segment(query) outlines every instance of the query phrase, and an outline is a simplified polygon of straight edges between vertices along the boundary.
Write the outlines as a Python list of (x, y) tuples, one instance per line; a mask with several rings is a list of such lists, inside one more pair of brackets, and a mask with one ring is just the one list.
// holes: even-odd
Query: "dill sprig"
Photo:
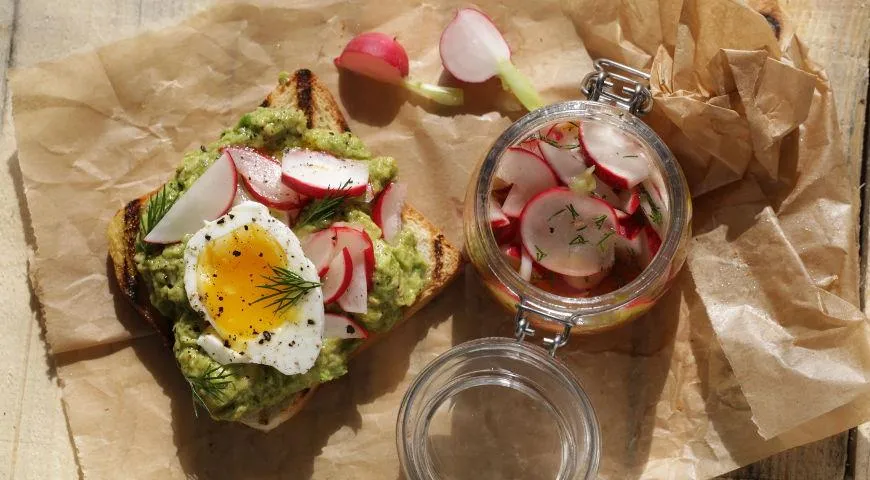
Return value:
[(602, 227), (607, 218), (607, 216), (603, 214), (599, 216), (598, 216), (593, 219), (593, 221), (596, 226), (596, 228), (600, 230)]
[(572, 220), (576, 220), (579, 216), (579, 214), (576, 210), (573, 204), (566, 204), (566, 209), (570, 212), (572, 219)]
[(220, 365), (212, 365), (198, 376), (185, 376), (191, 387), (194, 399), (204, 406), (206, 406), (203, 396), (211, 398), (217, 401), (223, 401), (226, 389), (232, 382), (231, 373)]
[(140, 251), (144, 248), (144, 237), (159, 223), (169, 210), (174, 202), (169, 201), (166, 183), (164, 186), (149, 198), (144, 212), (140, 217), (140, 222), (138, 236), (137, 246)]
[(605, 234), (597, 243), (598, 248), (602, 251), (606, 250), (607, 246), (605, 243), (610, 237), (614, 235), (614, 231), (610, 231), (606, 233)]
[(316, 225), (321, 222), (329, 219), (334, 216), (344, 203), (348, 197), (347, 193), (350, 187), (351, 180), (347, 180), (334, 194), (312, 201), (302, 212), (297, 222), (297, 226), (310, 225)]
[(265, 301), (269, 302), (267, 307), (275, 307), (276, 312), (292, 306), (299, 302), (310, 290), (321, 286), (321, 282), (315, 282), (306, 280), (296, 273), (290, 270), (280, 267), (272, 266), (273, 276), (262, 276), (269, 282), (257, 286), (272, 293), (268, 293), (251, 303), (257, 303)]
[(640, 187), (640, 193), (641, 197), (646, 201), (650, 208), (650, 219), (657, 225), (661, 225), (663, 220), (661, 212), (657, 205), (653, 202), (651, 197), (648, 191), (644, 187)]
[(571, 246), (587, 244), (588, 240), (584, 237), (582, 233), (578, 233), (580, 232), (586, 228), (585, 226), (579, 229), (578, 228), (576, 235), (569, 243)]
[(570, 150), (581, 147), (579, 143), (575, 144), (562, 145), (556, 141), (543, 136), (539, 136), (540, 141), (543, 141), (555, 147), (561, 149)]
[(536, 261), (539, 262), (543, 260), (548, 254), (537, 246), (538, 245), (535, 245), (535, 249), (536, 253), (535, 252)]

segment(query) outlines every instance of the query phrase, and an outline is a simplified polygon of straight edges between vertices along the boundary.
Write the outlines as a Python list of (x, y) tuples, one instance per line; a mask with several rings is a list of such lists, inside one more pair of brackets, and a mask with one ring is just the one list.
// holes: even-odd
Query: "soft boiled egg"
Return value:
[[(209, 356), (219, 363), (253, 363), (272, 366), (285, 375), (303, 374), (313, 366), (321, 350), (324, 319), (324, 310), (318, 274), (312, 262), (305, 257), (297, 237), (288, 226), (272, 217), (267, 207), (257, 202), (245, 201), (234, 207), (225, 215), (205, 225), (189, 239), (184, 253), (185, 265), (184, 282), (187, 296), (193, 309), (204, 317), (210, 325), (196, 341)], [(292, 296), (293, 290), (287, 290), (287, 284), (276, 280), (276, 275), (286, 279), (289, 274), (296, 284), (306, 285), (300, 292), (304, 291), (292, 305), (273, 303), (285, 293)]]

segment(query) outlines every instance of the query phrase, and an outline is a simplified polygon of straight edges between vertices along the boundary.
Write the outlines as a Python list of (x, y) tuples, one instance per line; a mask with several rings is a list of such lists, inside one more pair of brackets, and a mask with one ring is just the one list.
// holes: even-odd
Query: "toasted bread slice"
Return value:
[[(169, 347), (173, 344), (172, 319), (165, 318), (150, 303), (147, 287), (138, 274), (134, 259), (135, 245), (139, 230), (140, 210), (151, 194), (132, 200), (115, 214), (108, 226), (108, 251), (113, 263), (115, 275), (122, 294), (128, 298), (137, 310), (161, 335)], [(415, 303), (405, 310), (402, 322), (420, 309), (442, 290), (458, 275), (461, 265), (461, 254), (420, 212), (407, 205), (402, 215), (406, 226), (412, 229), (418, 241), (418, 248), (428, 264), (427, 274), (429, 281)], [(306, 114), (308, 128), (324, 128), (339, 132), (350, 131), (341, 111), (330, 92), (309, 70), (302, 69), (295, 72), (286, 82), (282, 82), (263, 102), (262, 107), (294, 106)], [(259, 412), (256, 416), (242, 420), (246, 425), (262, 430), (271, 430), (285, 421), (301, 409), (314, 393), (316, 387), (298, 393), (290, 398), (282, 405)], [(361, 348), (366, 348), (377, 337), (372, 335)]]

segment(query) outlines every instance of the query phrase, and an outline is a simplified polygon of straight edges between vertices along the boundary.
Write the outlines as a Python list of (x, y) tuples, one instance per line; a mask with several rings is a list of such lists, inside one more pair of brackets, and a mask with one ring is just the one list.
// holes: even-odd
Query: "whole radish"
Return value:
[(452, 106), (461, 105), (463, 101), (463, 90), (455, 88), (426, 83), (409, 78), (409, 61), (406, 51), (394, 37), (378, 32), (367, 32), (359, 35), (352, 39), (345, 47), (340, 56), (336, 57), (334, 62), (337, 67), (346, 69), (379, 81), (399, 85), (415, 93), (441, 104)]
[(500, 77), (504, 85), (511, 90), (524, 107), (530, 111), (542, 106), (543, 102), (531, 83), (511, 62), (511, 50), (504, 38), (488, 16), (478, 10), (471, 8), (461, 8), (444, 30), (441, 37), (439, 47), (443, 66), (457, 79), (471, 83), (478, 83), (486, 81), (496, 75)]

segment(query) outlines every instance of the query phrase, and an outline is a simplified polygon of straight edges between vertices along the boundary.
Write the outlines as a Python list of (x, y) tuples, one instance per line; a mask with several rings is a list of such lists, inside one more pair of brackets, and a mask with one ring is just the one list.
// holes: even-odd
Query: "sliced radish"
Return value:
[(375, 263), (374, 250), (374, 246), (372, 241), (368, 234), (363, 230), (352, 227), (340, 226), (334, 226), (330, 229), (335, 232), (336, 242), (336, 252), (340, 249), (346, 248), (350, 249), (355, 269), (357, 265), (363, 265), (362, 271), (368, 288), (372, 288)]
[(558, 147), (567, 148), (576, 148), (579, 144), (579, 127), (577, 124), (570, 122), (561, 122), (563, 123), (558, 123), (542, 130), (541, 135), (548, 140), (557, 144)]
[(347, 44), (339, 57), (335, 58), (334, 62), (337, 67), (344, 68), (380, 81), (391, 83), (399, 83), (409, 72), (409, 60), (405, 49), (392, 37), (383, 33), (375, 32), (368, 32), (356, 36)]
[(520, 231), (524, 247), (533, 256), (536, 262), (551, 271), (572, 276), (588, 276), (609, 268), (613, 264), (614, 256), (613, 247), (618, 227), (615, 211), (604, 201), (594, 197), (580, 195), (564, 187), (557, 187), (542, 192), (529, 201), (520, 218)]
[(598, 285), (610, 274), (610, 269), (606, 270), (603, 270), (594, 274), (586, 276), (573, 276), (565, 275), (561, 276), (562, 280), (568, 285), (573, 288), (580, 291), (585, 291), (593, 288)]
[(529, 253), (523, 247), (521, 254), (519, 269), (519, 275), (523, 280), (530, 281), (532, 273), (533, 267), (533, 261)]
[(644, 240), (643, 247), (643, 257), (644, 262), (642, 265), (643, 268), (653, 261), (652, 260), (658, 252), (662, 243), (661, 239), (656, 230), (649, 225), (648, 225), (643, 229), (642, 238)]
[(640, 189), (636, 187), (629, 190), (622, 190), (618, 193), (619, 203), (614, 205), (621, 210), (630, 215), (635, 213), (640, 206)]
[(256, 201), (254, 197), (249, 194), (241, 182), (239, 182), (236, 187), (236, 190), (232, 204), (233, 207), (238, 205), (246, 201)]
[(354, 339), (363, 339), (368, 338), (369, 334), (363, 327), (347, 316), (333, 313), (326, 313), (324, 316), (324, 325), (323, 338)]
[(499, 73), (499, 63), (510, 59), (511, 51), (506, 41), (488, 16), (478, 10), (470, 8), (463, 8), (458, 10), (453, 20), (447, 25), (440, 39), (439, 49), (443, 65), (453, 76), (460, 80), (472, 83), (479, 83), (485, 81)]
[(271, 208), (282, 210), (298, 209), (304, 202), (304, 197), (283, 183), (281, 165), (275, 160), (248, 148), (234, 147), (228, 147), (224, 149), (233, 161), (238, 173), (251, 195), (255, 197), (258, 201)]
[(509, 222), (509, 224), (503, 227), (495, 228), (493, 230), (494, 235), (498, 244), (514, 243), (514, 242), (518, 241), (519, 225), (519, 221), (515, 219)]
[(615, 208), (622, 205), (619, 195), (607, 184), (600, 180), (596, 182), (596, 187), (592, 193), (596, 196), (602, 199)]
[(460, 80), (473, 83), (483, 82), (496, 75), (500, 76), (504, 85), (508, 87), (529, 111), (542, 106), (543, 102), (529, 81), (510, 61), (511, 53), (509, 46), (489, 17), (477, 10), (470, 8), (461, 8), (444, 30), (440, 39), (439, 48), (443, 65), (453, 76)]
[(325, 152), (299, 149), (292, 149), (285, 152), (282, 161), (282, 180), (289, 186), (301, 194), (319, 198), (337, 194), (352, 196), (357, 196), (365, 194), (369, 176), (367, 162), (344, 159), (339, 159)]
[(539, 145), (541, 143), (539, 139), (532, 137), (519, 143), (516, 147), (521, 149), (526, 150), (536, 155), (541, 156), (542, 154)]
[(183, 192), (162, 218), (147, 234), (143, 240), (148, 243), (167, 244), (180, 242), (184, 235), (194, 233), (200, 229), (205, 221), (210, 221), (218, 218), (228, 211), (231, 206), (236, 195), (237, 177), (235, 166), (227, 154), (222, 154), (191, 186), (187, 191)]
[(338, 298), (338, 304), (345, 312), (363, 314), (367, 313), (367, 300), (368, 294), (365, 263), (364, 259), (354, 255), (352, 277), (343, 295)]
[(488, 208), (490, 224), (492, 228), (500, 228), (508, 226), (510, 223), (509, 219), (502, 210), (495, 199), (491, 195), (489, 201), (489, 210)]
[(544, 158), (555, 173), (564, 184), (570, 184), (574, 177), (585, 173), (587, 167), (585, 163), (578, 153), (569, 149), (560, 148), (543, 141), (538, 144)]
[(320, 277), (324, 276), (335, 254), (341, 250), (336, 248), (337, 242), (337, 236), (335, 232), (331, 227), (314, 233), (305, 237), (301, 243), (303, 251), (308, 259), (311, 260), (317, 270)]
[(402, 229), (402, 214), (407, 194), (407, 187), (406, 185), (393, 182), (386, 186), (377, 199), (372, 210), (372, 220), (381, 228), (384, 239), (388, 242), (392, 242), (395, 237)]
[(529, 199), (535, 195), (549, 188), (555, 187), (559, 183), (556, 175), (546, 162), (540, 157), (526, 150), (512, 147), (505, 152), (501, 159), (496, 176), (513, 185), (502, 207), (503, 212), (507, 215), (513, 217), (518, 217)]
[(408, 78), (409, 68), (409, 62), (407, 54), (403, 47), (395, 38), (385, 34), (376, 32), (369, 32), (358, 35), (347, 44), (339, 57), (335, 58), (334, 62), (337, 67), (344, 68), (379, 81), (395, 84), (402, 85), (409, 90), (442, 104), (454, 106), (463, 104), (463, 93), (461, 89), (426, 83)]
[(506, 256), (508, 261), (514, 269), (518, 269), (520, 267), (521, 257), (521, 247), (514, 245), (505, 245), (501, 247), (502, 253)]
[(325, 305), (334, 302), (345, 293), (351, 281), (353, 272), (353, 267), (351, 255), (349, 249), (344, 248), (330, 263), (326, 272), (322, 277), (322, 291)]
[(619, 128), (603, 122), (582, 122), (580, 129), (580, 140), (582, 152), (586, 161), (596, 166), (596, 175), (614, 188), (629, 189), (637, 185), (647, 178), (650, 174), (648, 158), (642, 146)]

